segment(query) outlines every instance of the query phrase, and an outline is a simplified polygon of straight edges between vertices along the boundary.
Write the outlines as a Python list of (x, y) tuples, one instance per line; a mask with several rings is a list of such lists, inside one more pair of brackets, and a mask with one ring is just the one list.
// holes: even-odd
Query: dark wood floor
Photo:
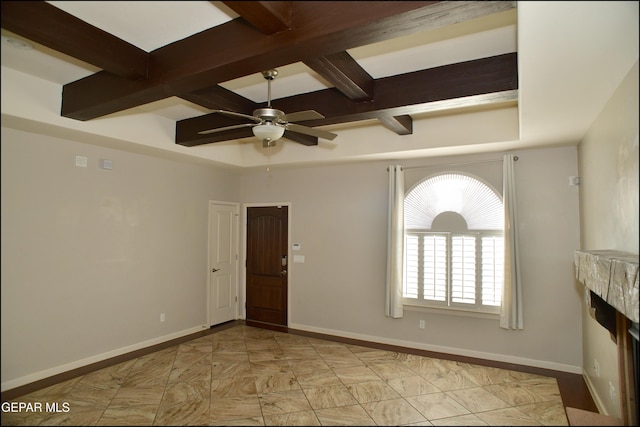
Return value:
[[(470, 363), (478, 365), (531, 373), (556, 378), (564, 406), (595, 412), (598, 411), (585, 382), (582, 375), (520, 365), (506, 363), (436, 352), (345, 338), (303, 331), (289, 329), (285, 332), (299, 335), (390, 351), (394, 351), (448, 360)], [(245, 324), (244, 320), (235, 320), (201, 332), (119, 356), (47, 378), (3, 392), (1, 398), (2, 402), (8, 401), (32, 392), (67, 380), (82, 375), (129, 360), (178, 344), (232, 327)], [(277, 329), (282, 331), (281, 327)]]

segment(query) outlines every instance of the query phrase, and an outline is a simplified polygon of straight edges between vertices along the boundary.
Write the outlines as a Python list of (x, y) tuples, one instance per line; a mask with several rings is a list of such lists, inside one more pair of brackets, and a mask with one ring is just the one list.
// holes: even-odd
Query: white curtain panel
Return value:
[(518, 233), (516, 207), (516, 195), (514, 171), (514, 158), (513, 154), (506, 154), (503, 160), (503, 185), (504, 223), (504, 279), (500, 319), (500, 327), (506, 329), (523, 330), (523, 323), (522, 283), (520, 277), (520, 271)]
[(401, 165), (396, 165), (388, 167), (389, 175), (389, 205), (388, 226), (387, 271), (386, 289), (385, 310), (385, 315), (394, 318), (403, 318), (403, 275), (404, 233), (404, 173)]

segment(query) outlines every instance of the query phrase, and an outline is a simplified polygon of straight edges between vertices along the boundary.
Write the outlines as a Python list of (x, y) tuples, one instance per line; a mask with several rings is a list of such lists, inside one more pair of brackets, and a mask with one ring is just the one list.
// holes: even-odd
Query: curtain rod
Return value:
[[(453, 163), (435, 164), (431, 165), (413, 166), (407, 167), (401, 166), (405, 170), (416, 169), (433, 167), (446, 166), (454, 166), (474, 164), (485, 163), (497, 162), (501, 162), (504, 160), (501, 158), (497, 159), (492, 159), (475, 161), (463, 162)], [(514, 161), (518, 161), (518, 156), (514, 156)]]

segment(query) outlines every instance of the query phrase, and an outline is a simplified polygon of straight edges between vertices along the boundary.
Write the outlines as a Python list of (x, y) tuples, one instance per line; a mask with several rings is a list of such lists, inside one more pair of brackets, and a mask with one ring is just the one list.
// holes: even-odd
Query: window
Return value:
[(498, 313), (500, 308), (503, 279), (504, 242), (503, 237), (504, 220), (501, 197), (486, 184), (474, 177), (451, 173), (439, 175), (426, 179), (413, 188), (405, 197), (405, 233), (404, 304), (409, 305)]

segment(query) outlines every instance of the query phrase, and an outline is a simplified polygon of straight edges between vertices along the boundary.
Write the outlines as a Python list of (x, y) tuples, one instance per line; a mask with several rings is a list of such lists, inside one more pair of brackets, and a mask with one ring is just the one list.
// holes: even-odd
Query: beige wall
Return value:
[[(638, 61), (634, 66), (592, 126), (579, 147), (581, 234), (581, 247), (586, 250), (611, 249), (639, 254), (638, 155)], [(609, 333), (592, 318), (583, 303), (583, 343), (585, 376), (600, 411), (620, 418), (618, 369), (616, 346)], [(601, 374), (597, 376), (594, 367), (597, 360)], [(615, 396), (610, 396), (610, 384), (615, 388)]]
[[(236, 175), (206, 166), (127, 152), (2, 127), (1, 145), (2, 249), (2, 390), (88, 363), (200, 329), (206, 323), (207, 241), (208, 201), (213, 200), (237, 201), (239, 179)], [(113, 160), (113, 169), (109, 171), (98, 168), (100, 158)], [(89, 166), (83, 168), (74, 166), (76, 155), (87, 157)], [(160, 313), (166, 313), (166, 322), (159, 322)]]

